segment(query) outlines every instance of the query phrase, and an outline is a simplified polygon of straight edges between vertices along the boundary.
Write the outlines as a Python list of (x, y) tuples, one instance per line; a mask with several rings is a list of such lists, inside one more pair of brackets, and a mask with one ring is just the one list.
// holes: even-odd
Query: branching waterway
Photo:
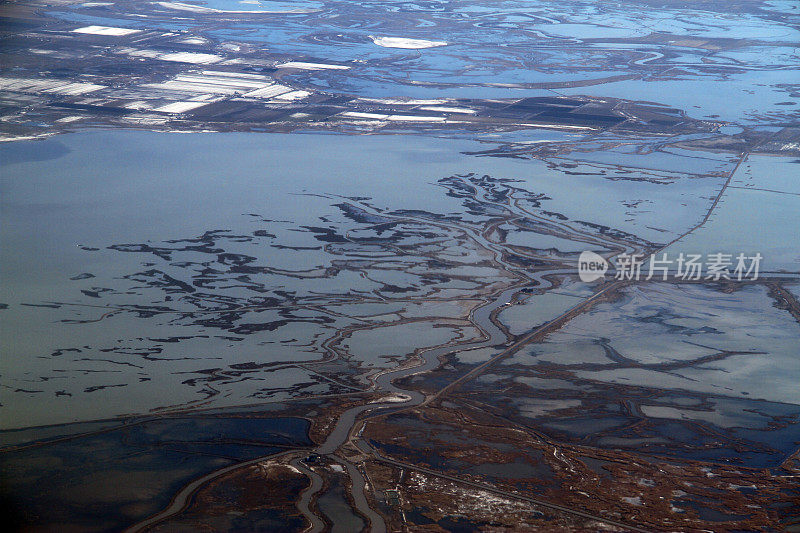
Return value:
[[(578, 374), (633, 371), (675, 375), (742, 357), (758, 359), (772, 354), (737, 342), (693, 341), (683, 361), (644, 362), (604, 335), (542, 366), (518, 362), (552, 348), (543, 343), (587, 313), (607, 313), (606, 304), (638, 298), (629, 283), (609, 281), (586, 284), (576, 281), (576, 257), (588, 249), (610, 260), (621, 253), (646, 255), (671, 247), (711, 223), (729, 185), (747, 161), (743, 154), (691, 154), (678, 165), (646, 140), (635, 151), (644, 162), (665, 157), (671, 167), (660, 171), (602, 167), (579, 160), (564, 162), (580, 140), (568, 137), (552, 161), (523, 146), (409, 136), (255, 135), (234, 134), (188, 136), (134, 132), (86, 132), (40, 143), (36, 158), (21, 143), (5, 147), (18, 161), (6, 166), (3, 216), (19, 222), (3, 226), (8, 277), (3, 296), (6, 329), (25, 326), (32, 335), (15, 341), (15, 365), (5, 365), (6, 390), (15, 407), (7, 456), (19, 479), (35, 479), (31, 464), (70, 454), (87, 441), (123, 454), (93, 468), (133, 457), (126, 449), (148, 449), (150, 464), (165, 465), (178, 453), (189, 466), (173, 470), (147, 510), (108, 519), (137, 531), (158, 530), (187, 517), (218, 487), (256, 468), (277, 468), (295, 483), (291, 504), (281, 507), (284, 519), (304, 520), (309, 530), (392, 529), (378, 495), (387, 485), (365, 466), (368, 457), (396, 467), (407, 463), (388, 456), (371, 428), (424, 409), (439, 409), (444, 397), (459, 399), (461, 387), (476, 397), (474, 381), (518, 367), (520, 379), (502, 390), (519, 390), (525, 380), (543, 380), (552, 371), (562, 383)], [(570, 503), (550, 510), (618, 525), (615, 519)], [(771, 279), (771, 294), (790, 310), (797, 310), (792, 290)], [(572, 475), (580, 472), (577, 459), (560, 448), (547, 452)], [(641, 324), (657, 325), (673, 319), (663, 312), (651, 317), (645, 303)], [(671, 413), (671, 406), (630, 406), (630, 413)], [(561, 392), (548, 405), (580, 406)], [(529, 405), (522, 396), (507, 407), (510, 416)], [(169, 160), (172, 180), (158, 178)], [(139, 149), (158, 157), (140, 162)], [(63, 430), (71, 420), (88, 424)], [(698, 325), (691, 335), (711, 335)], [(593, 140), (578, 155), (592, 154)], [(505, 498), (515, 491), (494, 487)], [(211, 147), (222, 157), (204, 156)], [(667, 324), (670, 333), (685, 327)]]

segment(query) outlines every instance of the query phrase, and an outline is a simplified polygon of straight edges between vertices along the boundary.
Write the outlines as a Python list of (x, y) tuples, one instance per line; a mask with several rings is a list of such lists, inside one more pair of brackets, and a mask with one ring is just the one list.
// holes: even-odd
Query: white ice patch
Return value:
[(390, 115), (387, 119), (391, 121), (406, 122), (441, 122), (445, 121), (445, 117), (425, 116), (401, 115)]
[(301, 100), (306, 98), (312, 94), (308, 91), (302, 90), (295, 90), (290, 92), (282, 94), (276, 97), (275, 96), (275, 100), (288, 101), (294, 101)]
[(278, 84), (274, 84), (246, 93), (242, 96), (250, 98), (272, 98), (292, 91), (293, 88)]
[(421, 39), (415, 39), (396, 37), (383, 37), (369, 36), (375, 44), (382, 47), (408, 49), (422, 49), (443, 46), (447, 45), (449, 43), (442, 41), (432, 41)]
[(641, 497), (637, 496), (638, 497), (622, 497), (622, 500), (627, 503), (631, 505), (640, 506), (642, 505)]
[(350, 118), (372, 120), (384, 120), (388, 119), (389, 115), (387, 114), (368, 113), (362, 112), (345, 112), (340, 114), (342, 116)]
[(181, 113), (198, 108), (203, 106), (208, 105), (208, 102), (186, 101), (176, 102), (165, 105), (154, 109), (154, 111), (166, 113)]
[(81, 82), (72, 82), (59, 79), (37, 78), (20, 78), (4, 77), (0, 79), (0, 91), (7, 91), (29, 93), (34, 94), (43, 93), (58, 94), (72, 96), (80, 95), (106, 88), (106, 86), (97, 84)]
[(140, 32), (141, 30), (125, 28), (101, 26), (97, 25), (92, 25), (72, 30), (73, 33), (77, 33), (110, 36), (125, 36)]
[(359, 98), (358, 101), (371, 103), (375, 103), (393, 105), (435, 105), (444, 104), (448, 102), (447, 100), (439, 99), (420, 99), (398, 98)]
[(169, 53), (161, 55), (157, 58), (165, 61), (180, 62), (196, 64), (210, 64), (215, 63), (223, 59), (223, 57), (213, 54), (182, 52), (178, 52), (176, 53)]
[(204, 39), (196, 37), (191, 37), (186, 39), (180, 40), (178, 42), (185, 44), (202, 45), (207, 43), (208, 42)]
[(346, 70), (350, 68), (349, 66), (329, 64), (302, 62), (291, 61), (286, 63), (276, 65), (276, 68), (293, 68), (303, 70)]
[(474, 114), (477, 112), (475, 110), (467, 108), (454, 107), (432, 106), (421, 107), (422, 110), (442, 112), (447, 113), (470, 114)]
[(396, 395), (391, 395), (376, 399), (369, 402), (370, 403), (403, 403), (408, 401), (412, 398), (410, 396), (403, 394), (394, 394)]
[[(212, 8), (179, 2), (163, 2), (159, 1), (154, 3), (163, 7), (175, 10), (206, 14), (220, 14), (224, 13), (235, 14), (280, 13), (307, 13), (319, 11), (315, 9), (299, 9), (277, 10), (225, 10)], [(258, 4), (258, 2), (248, 2), (252, 3)], [(246, 2), (239, 2), (244, 4)]]

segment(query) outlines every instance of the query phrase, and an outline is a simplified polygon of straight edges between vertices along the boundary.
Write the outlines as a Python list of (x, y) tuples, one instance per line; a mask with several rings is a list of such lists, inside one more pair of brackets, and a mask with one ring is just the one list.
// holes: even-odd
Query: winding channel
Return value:
[[(337, 450), (352, 438), (360, 416), (368, 412), (370, 417), (386, 414), (393, 410), (408, 409), (423, 404), (428, 400), (425, 395), (417, 391), (402, 389), (396, 386), (394, 382), (406, 377), (434, 370), (440, 363), (440, 357), (454, 352), (503, 345), (508, 342), (507, 336), (491, 319), (492, 313), (509, 304), (514, 296), (521, 288), (534, 282), (539, 282), (538, 287), (552, 285), (544, 276), (573, 273), (568, 269), (555, 269), (529, 273), (526, 280), (502, 291), (490, 301), (474, 309), (471, 315), (471, 322), (484, 333), (484, 340), (436, 347), (420, 352), (421, 364), (411, 367), (404, 367), (384, 372), (374, 380), (376, 390), (396, 395), (402, 395), (408, 398), (405, 402), (379, 402), (356, 406), (342, 413), (328, 437), (315, 451), (345, 465), (352, 482), (352, 494), (356, 510), (370, 520), (370, 531), (381, 533), (387, 530), (384, 521), (369, 505), (364, 495), (365, 482), (362, 475), (354, 465), (334, 455)], [(312, 525), (307, 531), (317, 532), (313, 525), (321, 519), (309, 509), (310, 500), (323, 488), (313, 483), (302, 493), (297, 507)], [(501, 255), (494, 245), (485, 246), (493, 250), (501, 261)]]
[[(532, 271), (510, 264), (504, 260), (505, 245), (487, 239), (486, 232), (455, 224), (410, 216), (398, 217), (406, 221), (441, 227), (463, 232), (479, 246), (493, 254), (495, 262), (517, 278), (511, 285), (493, 295), (488, 295), (489, 300), (471, 311), (469, 321), (483, 334), (481, 339), (468, 342), (450, 343), (418, 352), (419, 364), (386, 370), (373, 379), (374, 391), (408, 398), (404, 401), (383, 401), (355, 406), (343, 412), (325, 441), (312, 451), (343, 466), (352, 483), (350, 493), (355, 510), (368, 520), (367, 530), (378, 533), (385, 533), (386, 525), (382, 517), (370, 507), (365, 494), (367, 483), (357, 466), (335, 453), (346, 443), (357, 440), (356, 433), (362, 420), (396, 411), (409, 409), (424, 404), (503, 358), (521, 349), (536, 335), (546, 331), (577, 310), (583, 308), (610, 290), (616, 284), (610, 284), (565, 312), (512, 341), (492, 320), (493, 314), (511, 303), (515, 295), (524, 287), (536, 287), (537, 292), (546, 290), (554, 284), (548, 277), (575, 274), (574, 268), (561, 267)], [(204, 484), (221, 475), (241, 467), (282, 456), (293, 466), (310, 479), (310, 484), (300, 495), (296, 504), (297, 510), (309, 521), (305, 533), (319, 533), (325, 529), (326, 523), (312, 508), (312, 502), (325, 485), (322, 476), (303, 462), (302, 458), (308, 451), (294, 450), (229, 466), (198, 479), (186, 486), (165, 510), (132, 527), (127, 531), (142, 531), (185, 509), (192, 495)], [(441, 357), (455, 352), (489, 347), (504, 347), (498, 354), (449, 385), (438, 394), (428, 397), (418, 391), (401, 389), (393, 382), (413, 375), (431, 371), (439, 366)], [(587, 235), (559, 224), (554, 224), (574, 237), (579, 236), (590, 241), (605, 241), (619, 249), (632, 249), (631, 245)], [(502, 209), (509, 215), (531, 216), (512, 199), (507, 205), (484, 201)], [(364, 451), (355, 441), (357, 449)]]
[[(480, 370), (524, 346), (534, 336), (551, 327), (564, 317), (594, 301), (612, 288), (613, 284), (602, 289), (552, 320), (535, 328), (515, 342), (509, 345), (510, 339), (492, 320), (492, 314), (510, 303), (517, 292), (527, 286), (536, 286), (539, 291), (544, 290), (553, 284), (546, 276), (575, 274), (574, 268), (554, 268), (531, 272), (509, 264), (503, 258), (506, 249), (502, 244), (490, 241), (483, 231), (475, 231), (463, 226), (413, 217), (402, 217), (406, 220), (463, 231), (481, 247), (493, 253), (495, 261), (507, 271), (519, 277), (517, 282), (495, 295), (491, 300), (472, 310), (469, 321), (482, 332), (484, 338), (480, 340), (440, 346), (421, 351), (418, 356), (423, 361), (415, 366), (407, 366), (383, 372), (374, 379), (374, 390), (409, 398), (402, 402), (377, 402), (353, 407), (342, 413), (326, 440), (314, 452), (345, 465), (352, 482), (352, 495), (355, 508), (361, 515), (369, 519), (369, 530), (378, 533), (386, 532), (386, 526), (381, 516), (370, 507), (364, 495), (365, 481), (357, 467), (335, 455), (338, 449), (353, 439), (360, 417), (366, 413), (366, 417), (373, 417), (387, 414), (392, 411), (409, 409), (423, 404), (431, 400), (418, 391), (401, 389), (393, 383), (397, 380), (433, 370), (439, 366), (441, 357), (454, 352), (505, 345), (506, 349), (475, 369)], [(323, 487), (313, 482), (312, 476), (312, 484), (301, 494), (297, 507), (312, 525), (306, 531), (316, 533), (315, 525), (322, 520), (310, 508), (310, 502)], [(514, 215), (512, 206), (491, 202), (485, 202), (495, 205)], [(360, 205), (370, 211), (368, 206)], [(515, 201), (513, 206), (519, 208)]]

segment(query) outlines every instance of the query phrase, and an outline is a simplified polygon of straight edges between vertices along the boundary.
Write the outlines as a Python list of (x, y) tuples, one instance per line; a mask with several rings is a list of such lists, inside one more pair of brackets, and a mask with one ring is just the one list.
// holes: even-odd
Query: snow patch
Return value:
[(433, 41), (421, 39), (416, 39), (397, 37), (382, 37), (370, 36), (374, 44), (380, 46), (389, 48), (412, 49), (422, 49), (443, 46), (447, 45), (449, 43), (442, 41)]
[(110, 36), (125, 36), (140, 32), (141, 30), (125, 28), (94, 25), (78, 28), (71, 31), (75, 33)]

